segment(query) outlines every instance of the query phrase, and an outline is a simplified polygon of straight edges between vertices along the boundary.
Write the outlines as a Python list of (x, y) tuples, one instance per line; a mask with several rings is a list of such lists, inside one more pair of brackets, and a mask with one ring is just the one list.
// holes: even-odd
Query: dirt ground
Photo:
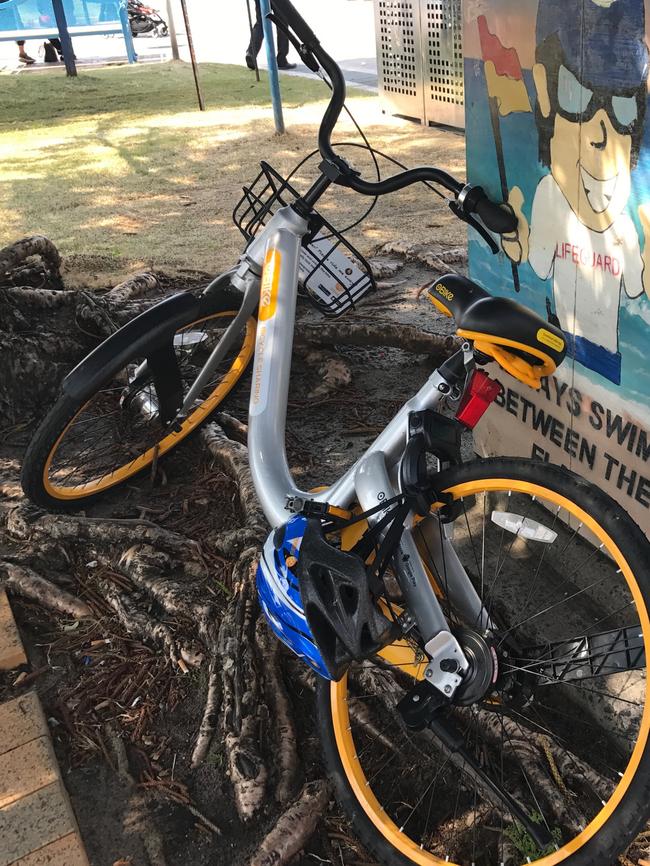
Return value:
[[(272, 801), (254, 826), (242, 826), (236, 816), (220, 738), (216, 735), (206, 761), (198, 770), (190, 770), (190, 757), (201, 717), (206, 685), (206, 671), (200, 668), (186, 675), (172, 672), (168, 663), (147, 647), (129, 639), (112, 619), (84, 625), (49, 615), (35, 605), (17, 600), (14, 606), (31, 662), (28, 678), (15, 685), (15, 676), (0, 678), (0, 698), (12, 696), (35, 683), (44, 704), (65, 780), (93, 866), (112, 866), (125, 860), (130, 866), (146, 866), (150, 862), (145, 847), (147, 827), (153, 823), (162, 836), (167, 864), (244, 866), (278, 813)], [(401, 405), (423, 383), (434, 367), (430, 358), (392, 349), (340, 348), (353, 374), (348, 387), (320, 400), (309, 396), (321, 383), (316, 370), (295, 357), (287, 424), (287, 444), (290, 463), (298, 483), (305, 487), (329, 482), (354, 460)], [(145, 516), (162, 526), (203, 542), (213, 533), (238, 526), (232, 482), (216, 469), (197, 438), (171, 453), (163, 465), (162, 483), (140, 478), (86, 511), (87, 516), (127, 519)], [(377, 292), (349, 318), (406, 322), (433, 332), (449, 334), (451, 324), (416, 293), (431, 274), (420, 264), (389, 255), (376, 260), (386, 273)], [(372, 864), (371, 858), (358, 846), (332, 801), (328, 814), (295, 866)], [(293, 661), (285, 655), (283, 662), (289, 693), (300, 728), (300, 750), (306, 779), (321, 776), (319, 747), (313, 731), (311, 694), (293, 674)], [(18, 474), (21, 457), (33, 427), (7, 430), (0, 448), (4, 510), (19, 502)], [(124, 738), (131, 773), (140, 783), (157, 785), (161, 793), (145, 820), (138, 814), (132, 790), (121, 778), (110, 741), (114, 729)], [(232, 564), (212, 557), (204, 588), (223, 606), (229, 597)], [(223, 408), (244, 422), (247, 417), (248, 377)], [(214, 833), (184, 805), (186, 800), (222, 829), (221, 836)], [(75, 561), (68, 566), (71, 582), (94, 565)], [(299, 317), (314, 322), (320, 316), (302, 301)], [(183, 790), (185, 802), (172, 795)]]

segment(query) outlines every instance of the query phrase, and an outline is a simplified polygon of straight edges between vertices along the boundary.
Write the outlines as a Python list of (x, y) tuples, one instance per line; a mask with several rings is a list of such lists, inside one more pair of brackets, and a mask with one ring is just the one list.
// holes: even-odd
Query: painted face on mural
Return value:
[(518, 231), (502, 239), (503, 250), (516, 263), (527, 261), (538, 278), (552, 281), (552, 301), (547, 298), (548, 313), (567, 333), (571, 357), (611, 381), (620, 385), (622, 364), (618, 333), (622, 291), (631, 299), (650, 292), (650, 207), (644, 203), (637, 207), (638, 225), (645, 236), (643, 245), (629, 209), (633, 170), (639, 157), (647, 100), (648, 50), (645, 41), (645, 12), (643, 0), (582, 0), (579, 14), (567, 14), (566, 0), (539, 0), (536, 27), (536, 46), (533, 76), (536, 93), (535, 118), (538, 134), (539, 161), (548, 169), (536, 187), (528, 223), (521, 188), (511, 188), (508, 201), (518, 218)]
[(536, 62), (533, 72), (537, 96), (537, 110), (543, 121), (541, 131), (548, 136), (548, 160), (552, 174), (574, 212), (583, 224), (600, 233), (611, 226), (626, 207), (631, 189), (631, 169), (637, 155), (644, 111), (646, 88), (645, 82), (634, 90), (596, 87), (583, 82), (589, 78), (589, 71), (573, 72), (564, 63), (564, 57), (558, 57), (560, 45), (551, 45), (549, 66)]

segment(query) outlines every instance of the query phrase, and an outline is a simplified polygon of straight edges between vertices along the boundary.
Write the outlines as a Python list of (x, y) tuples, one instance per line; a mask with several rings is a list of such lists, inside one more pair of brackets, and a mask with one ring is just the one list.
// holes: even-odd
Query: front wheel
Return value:
[[(648, 543), (639, 528), (611, 498), (569, 471), (546, 464), (514, 459), (494, 459), (468, 464), (450, 472), (445, 483), (456, 507), (447, 505), (441, 521), (438, 503), (413, 532), (450, 624), (470, 661), (470, 670), (455, 700), (420, 732), (407, 727), (397, 705), (423, 675), (425, 665), (416, 634), (400, 641), (399, 652), (386, 648), (377, 660), (354, 666), (339, 683), (319, 682), (318, 715), (325, 762), (342, 806), (363, 844), (386, 866), (428, 866), (450, 863), (460, 866), (557, 866), (610, 866), (644, 825), (650, 810), (650, 749), (645, 659), (649, 640), (650, 557)], [(489, 628), (484, 628), (455, 602), (461, 597), (449, 590), (455, 556), (462, 565), (490, 618)], [(440, 554), (443, 535), (451, 540), (454, 556)]]
[[(63, 392), (37, 430), (25, 454), (21, 477), (24, 492), (36, 505), (53, 510), (72, 510), (83, 507), (105, 491), (125, 482), (165, 455), (199, 427), (222, 402), (242, 377), (254, 351), (255, 320), (251, 317), (231, 344), (225, 357), (213, 371), (179, 429), (172, 429), (160, 421), (155, 377), (147, 369), (146, 349), (133, 350), (127, 359), (121, 355), (107, 364), (103, 382), (78, 400)], [(199, 372), (237, 313), (231, 293), (224, 293), (211, 299), (199, 316), (191, 314), (168, 335), (171, 357), (163, 379), (167, 381), (177, 380), (180, 399), (185, 396)]]

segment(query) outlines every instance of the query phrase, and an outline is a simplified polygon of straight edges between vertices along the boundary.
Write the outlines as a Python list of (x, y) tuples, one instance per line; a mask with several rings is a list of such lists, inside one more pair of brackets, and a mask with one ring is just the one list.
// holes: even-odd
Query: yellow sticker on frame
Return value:
[(269, 249), (266, 254), (263, 270), (261, 285), (259, 313), (259, 321), (266, 321), (272, 318), (276, 312), (279, 280), (280, 275), (281, 255), (277, 249)]

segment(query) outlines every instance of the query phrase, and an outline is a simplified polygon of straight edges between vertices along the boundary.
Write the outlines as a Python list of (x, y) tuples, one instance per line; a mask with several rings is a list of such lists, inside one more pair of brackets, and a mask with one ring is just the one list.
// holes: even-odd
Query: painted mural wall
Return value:
[(607, 489), (650, 533), (650, 114), (648, 104), (648, 52), (650, 16), (640, 0), (464, 0), (465, 89), (468, 180), (483, 186), (495, 200), (507, 200), (519, 217), (518, 232), (503, 239), (498, 257), (472, 231), (469, 244), (470, 277), (494, 293), (513, 297), (563, 328), (569, 348), (569, 358), (538, 392), (503, 374), (504, 396), (477, 429), (478, 446), (484, 453), (526, 455), (569, 467)]

